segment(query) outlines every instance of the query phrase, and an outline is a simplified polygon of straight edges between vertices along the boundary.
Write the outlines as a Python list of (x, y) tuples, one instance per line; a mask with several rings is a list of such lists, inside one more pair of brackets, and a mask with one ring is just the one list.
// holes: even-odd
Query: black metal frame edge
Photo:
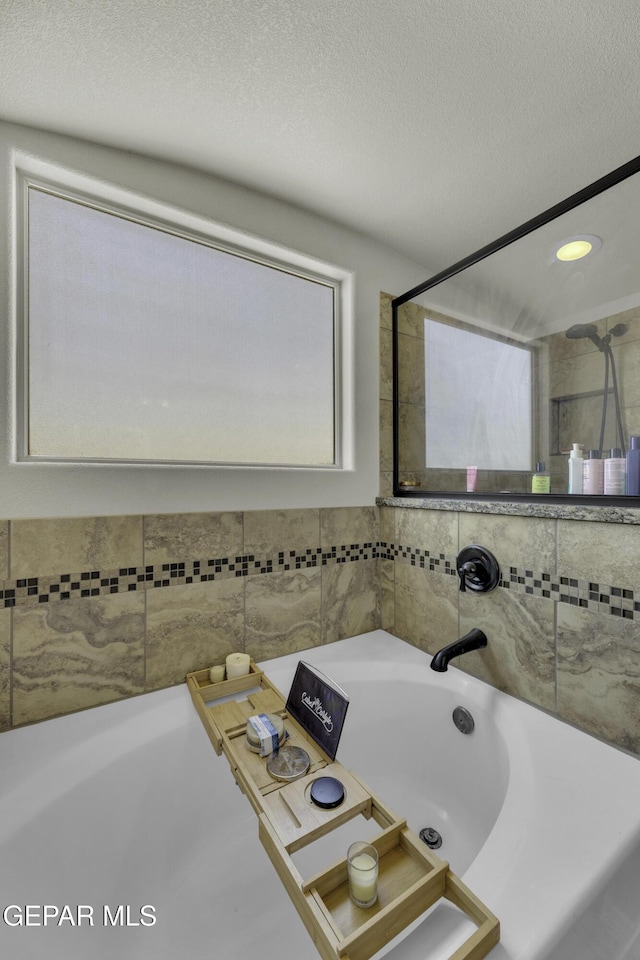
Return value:
[(640, 171), (640, 156), (629, 161), (536, 216), (435, 275), (426, 281), (392, 300), (392, 350), (393, 448), (393, 497), (403, 497), (427, 499), (450, 499), (526, 503), (537, 502), (607, 506), (628, 506), (639, 503), (639, 498), (634, 496), (614, 497), (560, 494), (493, 494), (438, 491), (408, 491), (399, 488), (399, 461), (398, 308), (420, 294), (454, 276), (514, 242), (621, 182)]
[[(490, 492), (475, 493), (460, 491), (445, 491), (407, 490), (403, 488), (393, 494), (393, 498), (410, 499), (436, 500), (507, 503), (520, 504), (561, 505), (640, 508), (640, 497), (636, 496), (577, 495), (561, 494), (496, 493)], [(378, 499), (382, 500), (389, 499), (381, 495)]]

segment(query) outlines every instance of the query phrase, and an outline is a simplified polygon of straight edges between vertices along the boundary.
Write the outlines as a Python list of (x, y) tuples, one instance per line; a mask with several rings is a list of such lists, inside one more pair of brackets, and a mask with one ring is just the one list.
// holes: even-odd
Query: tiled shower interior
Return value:
[[(567, 493), (567, 456), (574, 442), (581, 444), (585, 453), (599, 446), (604, 384), (603, 354), (589, 338), (569, 339), (563, 331), (531, 341), (537, 360), (538, 386), (534, 408), (537, 443), (535, 460), (544, 461), (550, 473), (552, 493)], [(426, 317), (455, 327), (473, 329), (464, 323), (410, 301), (398, 311), (400, 478), (417, 481), (424, 490), (446, 490), (463, 492), (466, 488), (466, 471), (459, 469), (426, 469), (424, 322)], [(621, 417), (627, 446), (631, 435), (640, 435), (640, 309), (634, 308), (601, 319), (596, 326), (601, 338), (613, 329), (622, 330), (612, 341), (620, 393)], [(382, 344), (384, 358), (381, 400), (381, 429), (384, 437), (385, 457), (382, 463), (382, 490), (391, 493), (391, 323), (390, 298), (383, 297)], [(531, 492), (531, 471), (481, 471), (478, 476), (478, 489), (489, 491), (505, 488), (520, 493)], [(612, 381), (610, 375), (603, 447), (603, 456), (608, 456), (611, 449), (621, 445), (615, 421)]]
[[(259, 660), (303, 650), (381, 627), (431, 653), (476, 625), (487, 632), (489, 647), (461, 658), (459, 667), (616, 745), (640, 754), (640, 573), (636, 559), (640, 542), (640, 525), (590, 520), (467, 512), (466, 508), (420, 510), (406, 504), (356, 507), (0, 521), (0, 726), (8, 728), (180, 683), (187, 672), (221, 661), (232, 650), (244, 650)], [(459, 593), (454, 557), (468, 543), (481, 543), (496, 554), (502, 574), (500, 586), (488, 595)], [(380, 492), (391, 495), (390, 297), (381, 297)]]

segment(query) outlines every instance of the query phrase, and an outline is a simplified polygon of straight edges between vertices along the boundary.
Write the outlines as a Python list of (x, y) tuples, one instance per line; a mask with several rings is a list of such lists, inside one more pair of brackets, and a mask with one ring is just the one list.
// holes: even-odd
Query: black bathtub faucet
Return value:
[(433, 658), (430, 665), (433, 670), (440, 672), (446, 671), (450, 660), (455, 657), (471, 651), (480, 649), (487, 646), (487, 638), (483, 631), (476, 628), (474, 628), (461, 638), (438, 651)]

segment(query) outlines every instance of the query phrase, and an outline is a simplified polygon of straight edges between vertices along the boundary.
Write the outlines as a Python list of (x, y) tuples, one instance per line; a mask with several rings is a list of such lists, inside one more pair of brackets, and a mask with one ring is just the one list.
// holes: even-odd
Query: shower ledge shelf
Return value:
[[(448, 863), (437, 857), (356, 775), (330, 759), (286, 711), (286, 700), (252, 660), (248, 676), (211, 684), (208, 669), (188, 674), (186, 680), (193, 702), (217, 755), (225, 754), (235, 780), (257, 814), (261, 842), (323, 960), (367, 960), (439, 900), (444, 897), (470, 919), (477, 929), (448, 960), (482, 960), (500, 939), (499, 921), (450, 869)], [(379, 852), (378, 902), (368, 910), (354, 906), (349, 896), (346, 857), (306, 880), (301, 876), (290, 855), (357, 816), (372, 818), (381, 830), (371, 841)], [(266, 770), (266, 760), (248, 749), (245, 741), (246, 719), (257, 712), (276, 713), (285, 719), (290, 745), (304, 747), (311, 759), (310, 771), (300, 779), (285, 783), (273, 780)], [(307, 787), (319, 774), (336, 776), (345, 786), (346, 800), (337, 808), (325, 810), (312, 805), (307, 798)], [(247, 690), (246, 699), (229, 699)], [(209, 705), (224, 697), (224, 703)]]

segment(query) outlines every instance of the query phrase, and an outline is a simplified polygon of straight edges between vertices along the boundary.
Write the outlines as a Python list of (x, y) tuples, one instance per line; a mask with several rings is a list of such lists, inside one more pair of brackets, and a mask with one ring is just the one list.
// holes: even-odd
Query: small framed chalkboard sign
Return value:
[(297, 666), (285, 708), (333, 761), (335, 758), (349, 702), (348, 697), (342, 689), (310, 664), (300, 661)]

